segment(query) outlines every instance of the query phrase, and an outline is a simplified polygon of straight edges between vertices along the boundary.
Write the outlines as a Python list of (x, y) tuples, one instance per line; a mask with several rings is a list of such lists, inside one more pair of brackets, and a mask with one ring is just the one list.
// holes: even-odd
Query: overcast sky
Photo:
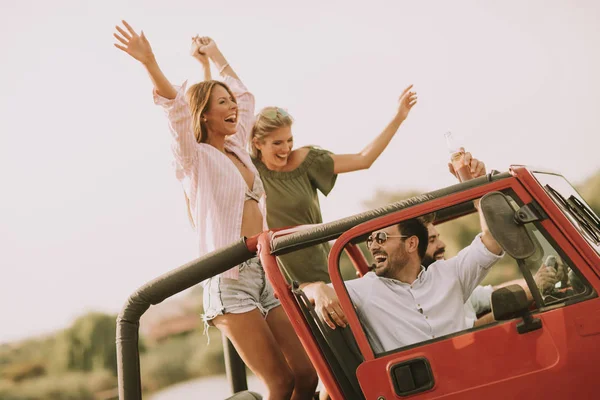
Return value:
[(532, 164), (560, 171), (575, 183), (599, 169), (600, 35), (597, 30), (600, 8), (598, 1), (516, 1), (491, 2), (467, 1), (365, 1), (352, 5), (347, 1), (272, 1), (37, 1), (3, 1), (0, 17), (1, 74), (0, 79), (0, 269), (0, 343), (67, 326), (76, 317), (91, 309), (117, 313), (131, 292), (149, 280), (196, 257), (195, 235), (188, 224), (182, 191), (174, 175), (166, 120), (161, 110), (152, 103), (150, 81), (139, 64), (112, 46), (114, 26), (123, 18), (147, 34), (163, 70), (173, 83), (201, 80), (200, 66), (188, 54), (191, 35), (211, 35), (256, 98), (258, 109), (269, 104), (284, 107), (295, 117), (294, 134), (297, 145), (315, 144), (338, 153), (357, 152), (379, 133), (395, 112), (397, 98), (405, 86), (413, 82), (420, 100), (386, 151), (369, 170), (339, 177), (333, 193), (321, 203), (326, 222), (360, 212), (376, 188), (432, 190), (455, 183), (446, 170), (447, 154), (443, 134), (448, 128), (463, 138), (466, 147), (490, 167), (505, 171), (510, 164)]

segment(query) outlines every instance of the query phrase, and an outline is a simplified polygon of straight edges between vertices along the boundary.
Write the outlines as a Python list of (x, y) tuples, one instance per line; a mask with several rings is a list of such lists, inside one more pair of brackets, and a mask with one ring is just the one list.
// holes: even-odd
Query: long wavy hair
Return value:
[(226, 89), (233, 99), (234, 102), (237, 102), (235, 96), (226, 84), (219, 81), (211, 80), (197, 83), (191, 86), (186, 93), (186, 98), (189, 105), (192, 118), (192, 125), (195, 138), (198, 143), (206, 143), (208, 136), (208, 132), (202, 117), (204, 113), (210, 111), (210, 97), (215, 86), (219, 85)]
[[(204, 113), (210, 111), (210, 98), (213, 90), (216, 85), (222, 86), (232, 97), (234, 102), (237, 102), (234, 94), (225, 83), (219, 81), (211, 80), (197, 83), (189, 87), (187, 91), (186, 96), (192, 118), (192, 129), (197, 143), (206, 143), (208, 139), (208, 131), (206, 125), (203, 120)], [(184, 193), (189, 221), (194, 228), (196, 227), (191, 210), (189, 197)]]

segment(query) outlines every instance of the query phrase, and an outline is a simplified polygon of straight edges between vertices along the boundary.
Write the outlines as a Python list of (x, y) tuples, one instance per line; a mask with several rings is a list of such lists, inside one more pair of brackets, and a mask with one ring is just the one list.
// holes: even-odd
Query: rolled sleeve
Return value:
[(477, 286), (473, 291), (469, 299), (470, 302), (476, 314), (489, 311), (491, 310), (491, 295), (493, 291), (493, 287), (490, 285), (485, 286)]
[(254, 123), (255, 103), (255, 98), (241, 81), (230, 76), (226, 76), (223, 81), (232, 91), (236, 99), (238, 107), (238, 122), (237, 131), (234, 137), (242, 148), (247, 148), (249, 138)]
[(155, 104), (163, 108), (167, 116), (169, 123), (169, 130), (173, 138), (172, 150), (175, 158), (175, 166), (177, 178), (181, 180), (185, 175), (189, 175), (195, 164), (197, 159), (197, 143), (193, 131), (191, 112), (185, 98), (185, 94), (187, 81), (180, 86), (173, 86), (177, 92), (175, 99), (168, 99), (161, 96), (154, 89), (153, 94), (153, 99)]
[(503, 257), (504, 253), (497, 255), (491, 252), (486, 248), (481, 239), (481, 234), (478, 234), (470, 245), (459, 252), (455, 259), (455, 270), (463, 290), (463, 302), (467, 300), (473, 291), (485, 277), (489, 271), (490, 267)]
[(171, 108), (175, 105), (179, 103), (183, 100), (185, 103), (185, 92), (187, 85), (187, 79), (183, 84), (179, 86), (174, 84), (173, 87), (177, 93), (175, 99), (168, 99), (162, 96), (153, 88), (153, 99), (156, 105), (161, 106), (165, 108)]

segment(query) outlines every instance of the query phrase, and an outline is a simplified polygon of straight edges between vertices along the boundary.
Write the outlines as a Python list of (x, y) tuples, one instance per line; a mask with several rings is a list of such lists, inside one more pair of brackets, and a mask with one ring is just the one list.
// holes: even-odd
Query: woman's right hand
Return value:
[(116, 25), (116, 29), (120, 34), (115, 33), (113, 34), (116, 39), (124, 45), (120, 45), (115, 42), (114, 46), (125, 52), (143, 64), (147, 64), (155, 59), (149, 42), (142, 31), (139, 36), (125, 20), (121, 21), (127, 30), (127, 31)]

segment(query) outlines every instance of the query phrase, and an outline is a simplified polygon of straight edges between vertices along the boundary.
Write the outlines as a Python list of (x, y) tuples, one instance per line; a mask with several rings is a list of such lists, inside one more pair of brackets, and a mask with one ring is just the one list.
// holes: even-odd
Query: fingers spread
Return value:
[(121, 50), (126, 52), (127, 50), (127, 48), (118, 44), (114, 43), (116, 44), (113, 45)]
[(119, 35), (115, 33), (113, 33), (113, 36), (119, 41), (125, 45), (128, 45), (128, 41), (123, 38)]
[(123, 25), (125, 26), (132, 36), (137, 36), (136, 32), (133, 29), (125, 20), (122, 20)]
[(131, 35), (121, 28), (122, 27), (116, 26), (117, 31), (125, 38), (128, 40), (132, 39), (131, 38)]

